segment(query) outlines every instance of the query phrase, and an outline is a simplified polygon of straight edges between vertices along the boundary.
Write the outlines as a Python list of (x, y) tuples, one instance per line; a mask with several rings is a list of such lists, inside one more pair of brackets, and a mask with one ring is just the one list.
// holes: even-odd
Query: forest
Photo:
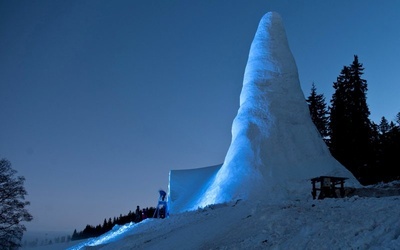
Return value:
[(313, 83), (310, 94), (306, 100), (309, 106), (310, 114), (313, 121), (333, 156), (355, 176), (359, 180), (362, 185), (369, 185), (381, 182), (387, 182), (400, 179), (400, 168), (395, 164), (400, 151), (400, 112), (393, 115), (395, 118), (392, 122), (383, 116), (378, 124), (371, 121), (369, 117), (370, 113), (367, 101), (367, 80), (362, 78), (364, 71), (363, 64), (359, 62), (357, 55), (354, 55), (354, 61), (348, 66), (344, 66), (336, 80), (333, 84), (334, 92), (329, 104), (326, 103), (324, 95), (318, 93), (315, 84)]

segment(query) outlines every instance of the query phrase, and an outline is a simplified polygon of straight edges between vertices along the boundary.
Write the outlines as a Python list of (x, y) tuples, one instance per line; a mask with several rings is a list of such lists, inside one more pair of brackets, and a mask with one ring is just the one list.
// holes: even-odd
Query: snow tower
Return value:
[(262, 17), (251, 46), (244, 75), (242, 90), (240, 96), (240, 107), (232, 125), (232, 140), (223, 164), (217, 169), (203, 168), (210, 173), (206, 178), (200, 174), (201, 169), (196, 170), (197, 174), (189, 175), (193, 170), (176, 175), (177, 172), (171, 171), (170, 176), (169, 193), (174, 192), (174, 185), (179, 186), (183, 176), (189, 184), (187, 178), (195, 180), (198, 176), (202, 176), (203, 180), (192, 186), (188, 185), (180, 192), (189, 192), (197, 195), (186, 200), (179, 200), (179, 196), (188, 198), (184, 194), (169, 198), (172, 209), (174, 202), (179, 202), (180, 208), (169, 212), (174, 213), (238, 199), (253, 199), (269, 202), (273, 202), (288, 199), (303, 199), (310, 196), (311, 188), (310, 179), (322, 175), (331, 175), (349, 178), (346, 185), (359, 186), (358, 182), (348, 170), (332, 157), (327, 147), (312, 121), (306, 101), (300, 85), (296, 63), (290, 50), (283, 23), (279, 14), (270, 11)]

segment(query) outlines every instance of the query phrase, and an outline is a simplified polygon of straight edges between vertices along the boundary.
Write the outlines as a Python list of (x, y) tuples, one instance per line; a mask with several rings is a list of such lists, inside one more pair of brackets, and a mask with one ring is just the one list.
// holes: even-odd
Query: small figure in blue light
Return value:
[(164, 190), (160, 189), (159, 192), (159, 197), (158, 204), (156, 208), (156, 210), (153, 216), (155, 218), (164, 218), (166, 217), (167, 205), (166, 197), (167, 193)]

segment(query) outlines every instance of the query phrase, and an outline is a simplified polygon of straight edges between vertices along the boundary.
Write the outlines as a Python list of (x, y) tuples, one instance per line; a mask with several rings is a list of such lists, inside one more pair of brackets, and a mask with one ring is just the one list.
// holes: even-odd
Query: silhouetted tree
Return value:
[(330, 142), (329, 147), (332, 155), (344, 165), (349, 165), (347, 161), (347, 153), (352, 148), (347, 143), (348, 139), (351, 135), (349, 130), (351, 117), (350, 116), (347, 103), (349, 98), (350, 98), (347, 89), (349, 89), (350, 71), (348, 67), (344, 66), (336, 80), (333, 85), (335, 91), (332, 96), (330, 109), (329, 130)]
[(399, 112), (396, 114), (395, 121), (397, 124), (398, 125), (400, 125), (400, 112)]
[(25, 178), (21, 176), (15, 176), (17, 172), (16, 170), (12, 169), (11, 164), (7, 159), (1, 159), (0, 162), (0, 249), (16, 249), (21, 246), (21, 241), (23, 234), (26, 229), (24, 225), (20, 222), (27, 222), (32, 220), (32, 215), (24, 208), (31, 203), (24, 200), (27, 193), (24, 187)]
[(398, 155), (400, 154), (400, 127), (393, 122), (389, 122), (385, 117), (382, 117), (379, 125), (373, 123), (372, 128), (373, 128), (372, 132), (373, 136), (372, 138), (373, 152), (375, 159), (374, 165), (371, 169), (372, 176), (369, 180), (368, 184), (371, 184), (384, 181), (385, 182), (400, 179), (400, 169), (395, 162), (397, 162)]
[(113, 225), (111, 218), (112, 217), (110, 217), (107, 223), (107, 227), (106, 228), (107, 230), (105, 231), (108, 231), (112, 229)]
[(326, 140), (328, 135), (328, 111), (327, 106), (325, 102), (325, 98), (323, 94), (318, 94), (314, 83), (312, 83), (311, 92), (309, 96), (306, 100), (308, 104), (311, 118), (320, 134), (324, 140)]
[(75, 229), (72, 235), (71, 240), (78, 240), (79, 238), (79, 236), (76, 229)]
[(382, 140), (382, 148), (383, 154), (382, 158), (384, 158), (383, 170), (385, 175), (384, 181), (389, 181), (396, 180), (400, 179), (400, 169), (396, 163), (398, 160), (398, 156), (400, 153), (400, 127), (393, 122), (390, 122), (386, 128), (387, 129)]
[(331, 100), (329, 130), (330, 128), (330, 148), (332, 155), (362, 181), (361, 177), (364, 178), (371, 174), (366, 171), (374, 161), (372, 153), (371, 137), (372, 137), (372, 125), (369, 119), (370, 112), (366, 102), (367, 82), (361, 78), (364, 69), (355, 54), (353, 62), (349, 67), (345, 66), (341, 72), (333, 86), (335, 90)]

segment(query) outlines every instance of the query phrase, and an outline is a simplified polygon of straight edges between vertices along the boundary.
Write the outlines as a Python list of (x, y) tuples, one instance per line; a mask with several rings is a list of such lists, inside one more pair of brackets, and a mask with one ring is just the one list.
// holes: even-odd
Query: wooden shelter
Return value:
[[(344, 197), (345, 193), (344, 187), (344, 183), (347, 178), (342, 177), (326, 176), (319, 176), (321, 177), (316, 177), (311, 179), (312, 187), (312, 193), (313, 199), (316, 199), (318, 194), (318, 199), (331, 198), (333, 198)], [(315, 184), (319, 181), (319, 187)], [(341, 185), (339, 186), (336, 185)]]

